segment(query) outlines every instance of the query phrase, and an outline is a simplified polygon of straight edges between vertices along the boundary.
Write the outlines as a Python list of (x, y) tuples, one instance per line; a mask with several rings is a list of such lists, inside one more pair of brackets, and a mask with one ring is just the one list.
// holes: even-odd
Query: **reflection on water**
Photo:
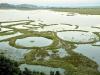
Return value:
[(56, 50), (58, 50), (57, 54), (59, 55), (60, 59), (61, 58), (65, 57), (69, 55), (65, 49), (61, 48)]
[(15, 36), (23, 35), (19, 32), (17, 32), (17, 33), (9, 35), (0, 36), (0, 41), (3, 40), (8, 39), (12, 37), (17, 37)]
[(76, 49), (74, 51), (82, 54), (95, 61), (96, 61), (99, 66), (99, 72), (100, 70), (100, 47), (89, 45), (91, 44), (87, 44), (85, 45), (78, 45)]
[(16, 44), (21, 46), (28, 47), (40, 47), (47, 46), (51, 44), (52, 44), (53, 41), (49, 39), (42, 37), (26, 37), (28, 38), (18, 39), (16, 40)]
[(90, 32), (86, 32), (76, 31), (68, 31), (66, 32), (59, 32), (57, 33), (58, 37), (64, 40), (72, 42), (81, 43), (85, 43), (92, 42), (100, 39), (94, 34)]
[[(57, 73), (55, 72), (58, 71), (60, 72), (60, 75), (64, 75), (65, 70), (60, 68), (55, 68), (43, 66), (37, 65), (39, 66), (35, 65), (33, 65), (23, 64), (19, 66), (19, 67), (23, 72), (25, 67), (26, 68), (30, 70), (30, 71), (41, 72), (45, 73), (46, 75), (50, 75), (50, 71), (51, 72)], [(54, 75), (55, 75), (55, 74), (54, 73)]]
[(0, 53), (4, 53), (7, 57), (8, 59), (8, 57), (12, 59), (12, 60), (16, 60), (20, 61), (24, 58), (24, 54), (30, 51), (26, 49), (18, 49), (11, 46), (9, 46), (9, 42), (0, 42)]
[(53, 50), (47, 50), (48, 54), (50, 57), (49, 58), (53, 56), (59, 56), (61, 58), (65, 58), (63, 57), (69, 56), (69, 55), (65, 49), (61, 48), (57, 49), (57, 52), (55, 52), (51, 51)]
[(67, 13), (62, 13), (66, 15), (61, 15), (61, 13), (60, 12), (56, 12), (47, 10), (32, 10), (28, 11), (14, 10), (8, 10), (10, 11), (6, 10), (0, 10), (0, 21), (5, 21), (5, 20), (9, 21), (14, 20), (20, 20), (27, 19), (28, 15), (29, 16), (31, 20), (40, 20), (47, 24), (53, 24), (57, 23), (55, 24), (64, 23), (75, 25), (80, 25), (84, 26), (82, 25), (88, 26), (86, 25), (90, 26), (94, 25), (93, 26), (100, 24), (100, 16), (98, 15), (91, 15), (93, 16), (89, 15), (88, 16), (86, 15), (80, 15), (80, 14), (73, 16), (67, 16), (66, 17)]
[(92, 45), (96, 46), (99, 46), (100, 48), (100, 42), (97, 42)]
[[(92, 32), (98, 32), (100, 35), (100, 15), (84, 15), (76, 14), (76, 12), (73, 16), (73, 14), (69, 14), (65, 12), (56, 12), (48, 10), (30, 10), (26, 11), (16, 10), (0, 10), (0, 41), (4, 41), (5, 42), (0, 42), (0, 54), (5, 53), (6, 56), (11, 58), (12, 59), (17, 60), (22, 59), (24, 58), (24, 54), (29, 52), (31, 50), (27, 50), (26, 47), (41, 47), (48, 46), (53, 43), (53, 41), (53, 40), (42, 37), (35, 37), (37, 36), (32, 37), (26, 37), (28, 34), (29, 36), (34, 32), (35, 34), (35, 31), (39, 32), (43, 31), (42, 32), (50, 31), (54, 33), (55, 31), (57, 34), (57, 36), (54, 35), (56, 34), (53, 34), (54, 37), (52, 38), (57, 38), (56, 40), (63, 41), (62, 43), (67, 47), (66, 45), (66, 41), (68, 41), (76, 43), (80, 43), (82, 44), (78, 44), (76, 49), (73, 51), (80, 53), (97, 62), (98, 65), (100, 65), (100, 49), (99, 44), (100, 46), (99, 38), (99, 34), (98, 36)], [(37, 71), (41, 71), (46, 73), (46, 75), (49, 75), (50, 71), (60, 71), (61, 75), (64, 75), (64, 70), (60, 68), (54, 68), (48, 67), (31, 65), (23, 64), (19, 67), (23, 70), (26, 66), (29, 69)], [(65, 49), (60, 47), (61, 48), (55, 48), (59, 51), (55, 53), (54, 54), (52, 50), (48, 51), (48, 56), (44, 58), (45, 60), (49, 60), (50, 58), (49, 56), (52, 56), (53, 54), (57, 55), (61, 58), (65, 57), (69, 55), (66, 51)], [(15, 40), (16, 41), (11, 40), (11, 43), (15, 43), (18, 47), (19, 45), (25, 47), (25, 49), (19, 49), (10, 46), (8, 41), (6, 39), (12, 38), (13, 36)], [(21, 37), (25, 37), (26, 38), (17, 39), (17, 37), (20, 38), (20, 37), (19, 35), (23, 35)], [(86, 43), (90, 43), (92, 42), (92, 45)], [(23, 21), (18, 21), (19, 20), (25, 20)], [(4, 21), (7, 23), (1, 22)], [(27, 18), (29, 15), (29, 19)], [(7, 22), (5, 21), (9, 21), (11, 22)], [(93, 44), (93, 41), (94, 42), (96, 43)], [(29, 21), (24, 21), (27, 20)], [(15, 21), (13, 22), (10, 21)], [(16, 20), (17, 22), (15, 22)], [(33, 34), (31, 35), (33, 36)], [(59, 44), (61, 44), (60, 42)], [(44, 48), (43, 50), (45, 50)], [(54, 41), (56, 42), (55, 40)]]
[(13, 29), (6, 28), (2, 28), (4, 27), (0, 28), (0, 32), (9, 31)]
[(12, 26), (12, 28), (21, 29), (29, 29), (23, 25), (15, 25), (17, 26)]
[[(58, 25), (45, 26), (41, 28), (36, 29), (35, 31), (53, 31), (57, 32), (58, 31), (71, 30), (75, 29), (75, 26), (71, 26), (58, 24)], [(33, 31), (34, 31), (34, 30), (33, 29)]]
[(1, 26), (5, 26), (18, 24), (23, 24), (29, 21), (24, 21), (20, 22), (22, 21), (15, 22), (11, 22), (10, 20), (7, 22), (5, 21), (1, 23)]

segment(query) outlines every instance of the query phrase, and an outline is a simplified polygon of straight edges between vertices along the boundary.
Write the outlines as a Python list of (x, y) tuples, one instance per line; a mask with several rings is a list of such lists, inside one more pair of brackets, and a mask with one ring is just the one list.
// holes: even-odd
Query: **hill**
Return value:
[(25, 4), (14, 5), (6, 3), (1, 3), (0, 5), (0, 9), (34, 9), (41, 8), (35, 5)]

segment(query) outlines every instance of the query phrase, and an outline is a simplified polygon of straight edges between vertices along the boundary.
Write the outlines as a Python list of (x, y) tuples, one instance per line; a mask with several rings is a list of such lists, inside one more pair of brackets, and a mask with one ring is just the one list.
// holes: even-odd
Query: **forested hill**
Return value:
[(34, 9), (41, 8), (35, 5), (25, 4), (14, 5), (6, 3), (1, 3), (0, 5), (0, 9)]
[(60, 7), (62, 6), (56, 7), (57, 6), (54, 7), (50, 6), (52, 7), (46, 6), (38, 6), (30, 4), (20, 4), (16, 5), (5, 3), (0, 3), (0, 9), (23, 9), (27, 10), (32, 9), (42, 9), (47, 8), (45, 9), (52, 8), (100, 8), (100, 6), (84, 6), (72, 7)]

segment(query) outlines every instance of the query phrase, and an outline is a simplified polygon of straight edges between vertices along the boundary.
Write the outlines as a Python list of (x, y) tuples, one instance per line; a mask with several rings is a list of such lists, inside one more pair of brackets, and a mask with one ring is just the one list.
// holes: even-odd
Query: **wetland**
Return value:
[(83, 14), (75, 12), (71, 13), (72, 12), (60, 11), (54, 11), (49, 9), (41, 10), (14, 10), (14, 9), (7, 11), (9, 10), (2, 10), (0, 8), (0, 55), (3, 55), (12, 60), (18, 61), (17, 62), (21, 65), (18, 67), (22, 70), (24, 70), (24, 68), (28, 68), (29, 70), (38, 72), (42, 72), (47, 75), (51, 75), (50, 74), (51, 71), (55, 73), (58, 71), (59, 71), (60, 75), (100, 75), (100, 15), (92, 14)]

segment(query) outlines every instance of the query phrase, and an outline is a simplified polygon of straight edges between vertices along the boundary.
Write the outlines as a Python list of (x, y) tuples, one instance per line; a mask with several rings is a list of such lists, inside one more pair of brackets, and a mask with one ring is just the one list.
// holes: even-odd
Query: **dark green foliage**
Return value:
[(30, 71), (26, 68), (25, 67), (25, 71), (23, 71), (22, 75), (32, 75), (32, 72)]
[(20, 73), (20, 69), (18, 67), (18, 63), (14, 61), (8, 59), (3, 56), (0, 56), (0, 75), (19, 75)]
[(21, 75), (46, 75), (44, 73), (40, 72), (36, 72), (34, 71), (32, 72), (26, 68), (25, 69), (22, 73)]
[(59, 70), (58, 72), (57, 70), (55, 75), (60, 75)]
[(51, 70), (50, 75), (54, 75), (54, 72), (52, 71)]
[(19, 66), (18, 63), (12, 60), (10, 60), (5, 57), (0, 55), (0, 75), (46, 75), (44, 73), (40, 72), (32, 72), (26, 68), (25, 69), (24, 71), (19, 71), (21, 70), (17, 67)]
[(40, 72), (40, 75), (46, 75), (44, 73)]
[(60, 75), (60, 72), (58, 71), (54, 72), (52, 71), (51, 70), (50, 75)]

